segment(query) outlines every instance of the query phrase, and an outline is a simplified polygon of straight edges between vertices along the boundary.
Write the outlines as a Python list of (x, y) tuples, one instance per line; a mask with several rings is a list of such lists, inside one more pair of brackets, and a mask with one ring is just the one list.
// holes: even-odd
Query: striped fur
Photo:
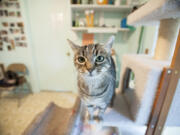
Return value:
[[(99, 112), (98, 118), (101, 118), (102, 115), (106, 109), (109, 104), (111, 103), (115, 88), (115, 78), (116, 80), (115, 71), (115, 65), (113, 60), (111, 56), (111, 49), (113, 41), (112, 38), (111, 38), (106, 45), (94, 44), (92, 44), (80, 47), (69, 41), (71, 46), (75, 53), (74, 58), (74, 64), (78, 72), (78, 78), (77, 76), (78, 81), (79, 95), (83, 103), (87, 108), (90, 116), (90, 119), (93, 119), (94, 115), (94, 111), (98, 108)], [(97, 61), (98, 56), (101, 56), (105, 59), (101, 62)], [(83, 57), (85, 60), (83, 63), (79, 62), (79, 57)]]

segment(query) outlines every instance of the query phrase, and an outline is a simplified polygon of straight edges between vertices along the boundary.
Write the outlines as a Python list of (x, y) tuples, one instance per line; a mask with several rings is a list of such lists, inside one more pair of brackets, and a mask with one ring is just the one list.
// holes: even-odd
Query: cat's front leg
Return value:
[(81, 121), (85, 121), (86, 119), (86, 108), (85, 103), (84, 105), (82, 101), (81, 103), (80, 112), (80, 117)]
[(93, 105), (89, 105), (87, 106), (88, 114), (88, 119), (90, 122), (94, 120), (93, 119), (95, 108)]
[(98, 122), (103, 121), (103, 116), (105, 111), (107, 107), (106, 105), (105, 107), (101, 107), (97, 108), (100, 109), (98, 111), (98, 115), (95, 117), (93, 118)]

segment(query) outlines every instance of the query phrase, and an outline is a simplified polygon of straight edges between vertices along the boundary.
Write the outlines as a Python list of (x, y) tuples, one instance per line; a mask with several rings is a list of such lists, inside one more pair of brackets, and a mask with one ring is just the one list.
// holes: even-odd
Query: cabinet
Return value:
[[(77, 32), (96, 33), (116, 33), (121, 31), (125, 32), (130, 30), (127, 28), (122, 28), (121, 26), (121, 22), (122, 18), (126, 17), (131, 11), (133, 9), (133, 5), (106, 5), (88, 4), (71, 4), (70, 9), (71, 7), (71, 27), (72, 31)], [(93, 11), (93, 28), (92, 26), (90, 27), (87, 26), (87, 22), (86, 11)], [(78, 24), (76, 23), (77, 21), (78, 23)]]

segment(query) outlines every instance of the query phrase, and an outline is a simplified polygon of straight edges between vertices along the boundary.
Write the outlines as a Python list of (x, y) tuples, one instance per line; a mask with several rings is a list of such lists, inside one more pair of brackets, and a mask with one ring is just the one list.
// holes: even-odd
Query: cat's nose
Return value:
[(90, 74), (92, 73), (93, 69), (94, 68), (89, 68), (91, 69), (87, 69)]
[(87, 63), (86, 66), (87, 69), (90, 74), (91, 74), (94, 68), (93, 64), (89, 63)]

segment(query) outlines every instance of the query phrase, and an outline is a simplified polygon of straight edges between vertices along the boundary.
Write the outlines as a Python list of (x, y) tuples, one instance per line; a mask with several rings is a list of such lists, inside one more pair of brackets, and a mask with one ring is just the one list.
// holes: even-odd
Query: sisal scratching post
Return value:
[(178, 19), (164, 19), (160, 21), (160, 26), (159, 30), (158, 39), (155, 51), (154, 58), (154, 59), (159, 60), (171, 60), (174, 50), (177, 37), (179, 29), (179, 23)]

